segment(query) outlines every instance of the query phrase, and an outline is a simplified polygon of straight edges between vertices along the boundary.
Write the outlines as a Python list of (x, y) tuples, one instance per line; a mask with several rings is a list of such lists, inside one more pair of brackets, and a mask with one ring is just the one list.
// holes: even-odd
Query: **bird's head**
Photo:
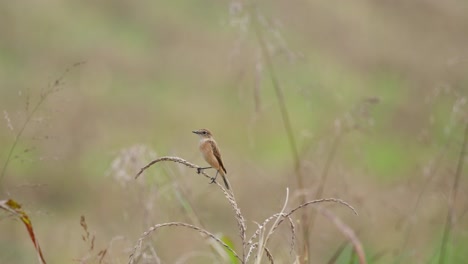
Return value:
[(200, 130), (191, 131), (194, 133), (200, 136), (200, 138), (210, 138), (212, 137), (212, 133), (207, 129), (198, 129)]

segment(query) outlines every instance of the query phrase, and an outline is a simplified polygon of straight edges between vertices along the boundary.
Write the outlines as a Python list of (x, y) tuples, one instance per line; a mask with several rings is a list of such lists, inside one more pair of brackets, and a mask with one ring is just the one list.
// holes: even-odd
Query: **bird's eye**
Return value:
[(205, 131), (201, 132), (206, 135), (208, 133)]

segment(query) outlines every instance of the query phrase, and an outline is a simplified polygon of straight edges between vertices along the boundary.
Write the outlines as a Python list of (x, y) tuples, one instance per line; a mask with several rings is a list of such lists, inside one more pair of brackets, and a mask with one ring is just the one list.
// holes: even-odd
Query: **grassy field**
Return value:
[[(230, 245), (242, 258), (242, 249), (247, 247), (238, 224), (244, 222), (248, 239), (265, 219), (282, 210), (289, 189), (286, 213), (306, 201), (322, 198), (337, 198), (354, 207), (358, 214), (335, 202), (310, 205), (292, 215), (293, 231), (287, 219), (271, 237), (266, 246), (276, 263), (361, 263), (356, 245), (361, 244), (368, 263), (465, 263), (468, 258), (468, 174), (463, 167), (467, 120), (468, 72), (468, 2), (455, 0), (373, 1), (181, 1), (4, 1), (0, 2), (0, 178), (0, 201), (15, 199), (30, 217), (47, 263), (126, 263), (142, 234), (156, 224), (182, 222), (204, 228)], [(157, 229), (144, 240), (134, 263), (239, 263), (212, 239), (181, 226)], [(230, 201), (220, 188), (191, 168), (171, 162), (156, 163), (135, 181), (135, 174), (150, 161), (160, 156), (177, 156), (202, 167), (206, 165), (197, 149), (199, 139), (190, 131), (209, 127), (220, 146), (235, 196)], [(10, 212), (0, 210), (0, 263), (37, 263), (37, 254), (24, 226)], [(302, 260), (308, 240), (308, 261)], [(260, 263), (269, 263), (266, 252)], [(251, 255), (248, 263), (256, 263)], [(269, 234), (260, 232), (260, 239)]]

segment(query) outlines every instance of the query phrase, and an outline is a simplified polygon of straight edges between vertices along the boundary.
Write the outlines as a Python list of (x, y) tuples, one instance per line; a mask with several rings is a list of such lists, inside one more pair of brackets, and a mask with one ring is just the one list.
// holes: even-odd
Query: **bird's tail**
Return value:
[(222, 177), (227, 190), (230, 190), (230, 187), (228, 182), (225, 176), (225, 174), (226, 173), (222, 172), (220, 173)]

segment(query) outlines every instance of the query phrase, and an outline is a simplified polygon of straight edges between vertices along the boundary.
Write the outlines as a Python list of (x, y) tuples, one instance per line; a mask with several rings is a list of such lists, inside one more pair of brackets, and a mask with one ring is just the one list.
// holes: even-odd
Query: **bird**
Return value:
[(214, 183), (219, 173), (222, 177), (227, 190), (231, 190), (229, 184), (226, 178), (227, 171), (223, 163), (220, 151), (215, 140), (214, 139), (212, 133), (207, 129), (199, 129), (199, 130), (191, 131), (196, 134), (200, 137), (199, 149), (203, 156), (204, 160), (212, 167), (197, 168), (197, 173), (199, 173), (205, 169), (213, 168), (217, 170), (216, 176), (212, 178), (211, 183)]

